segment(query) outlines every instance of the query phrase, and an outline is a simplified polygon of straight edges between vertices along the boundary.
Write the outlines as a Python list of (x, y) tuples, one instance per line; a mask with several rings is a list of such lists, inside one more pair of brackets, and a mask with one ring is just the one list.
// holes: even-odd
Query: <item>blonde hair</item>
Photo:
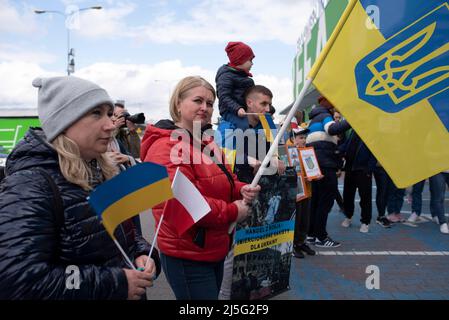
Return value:
[(188, 91), (194, 88), (202, 86), (212, 92), (215, 101), (216, 98), (216, 93), (214, 87), (207, 81), (203, 78), (199, 76), (190, 76), (182, 79), (177, 85), (171, 97), (170, 102), (169, 109), (171, 117), (175, 123), (180, 121), (180, 115), (177, 108), (178, 104), (186, 97)]
[[(68, 181), (77, 185), (78, 185), (87, 191), (94, 189), (89, 183), (89, 178), (93, 176), (93, 174), (88, 164), (81, 157), (78, 145), (72, 140), (63, 134), (60, 134), (52, 143), (53, 146), (58, 154), (60, 168), (63, 175)], [(118, 169), (106, 154), (102, 154), (98, 159), (96, 159), (101, 170), (103, 177), (107, 180), (118, 174)]]

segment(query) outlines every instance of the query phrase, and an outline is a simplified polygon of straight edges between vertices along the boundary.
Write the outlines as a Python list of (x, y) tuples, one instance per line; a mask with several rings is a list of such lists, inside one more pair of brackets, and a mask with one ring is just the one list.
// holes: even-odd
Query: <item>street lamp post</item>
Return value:
[[(75, 49), (70, 47), (70, 28), (69, 28), (66, 23), (67, 35), (67, 75), (70, 76), (70, 74), (74, 73), (75, 69), (75, 63), (74, 59), (75, 53)], [(68, 13), (65, 13), (61, 11), (55, 10), (34, 10), (35, 15), (36, 14), (53, 13), (63, 16), (66, 20), (71, 17), (77, 12), (89, 10), (99, 10), (103, 8), (100, 6), (90, 6), (92, 7), (88, 7), (75, 10)]]

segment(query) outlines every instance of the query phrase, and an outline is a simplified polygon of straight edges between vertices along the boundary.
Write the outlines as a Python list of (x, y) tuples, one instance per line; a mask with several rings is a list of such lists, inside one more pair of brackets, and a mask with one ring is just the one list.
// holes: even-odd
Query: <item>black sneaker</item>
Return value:
[(328, 237), (323, 240), (316, 239), (315, 246), (319, 247), (328, 248), (333, 248), (341, 246), (341, 243), (338, 242), (333, 240), (329, 237)]
[(376, 219), (376, 223), (380, 225), (385, 228), (391, 228), (392, 224), (385, 216), (381, 216), (383, 217), (379, 217)]
[(317, 253), (306, 244), (305, 243), (297, 247), (297, 251), (298, 250), (305, 252), (307, 255), (311, 255), (312, 256), (316, 254)]
[(311, 237), (307, 236), (306, 241), (306, 243), (314, 245), (312, 244), (315, 244), (316, 240), (317, 240), (316, 237)]
[(297, 258), (301, 259), (305, 258), (305, 257), (302, 251), (296, 248), (293, 251), (292, 255)]

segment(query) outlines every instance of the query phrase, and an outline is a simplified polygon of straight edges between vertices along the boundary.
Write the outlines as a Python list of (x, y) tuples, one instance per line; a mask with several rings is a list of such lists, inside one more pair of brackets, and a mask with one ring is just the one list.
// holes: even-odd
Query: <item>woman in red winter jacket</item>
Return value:
[[(173, 199), (154, 208), (153, 213), (157, 225), (165, 206), (165, 216), (159, 232), (158, 241), (163, 269), (170, 285), (177, 299), (217, 299), (223, 275), (223, 263), (230, 246), (231, 239), (227, 231), (233, 222), (245, 220), (249, 209), (248, 204), (256, 197), (261, 187), (252, 188), (239, 181), (224, 162), (223, 154), (204, 129), (210, 127), (214, 101), (216, 97), (215, 90), (207, 81), (200, 77), (187, 77), (179, 82), (171, 98), (170, 105), (170, 114), (173, 120), (163, 120), (147, 128), (141, 145), (141, 160), (165, 165), (172, 180), (178, 168), (194, 184), (209, 204), (211, 211), (185, 232), (180, 233), (176, 227), (176, 219), (182, 219), (186, 212), (184, 208), (177, 200)], [(194, 127), (203, 129), (194, 131)]]

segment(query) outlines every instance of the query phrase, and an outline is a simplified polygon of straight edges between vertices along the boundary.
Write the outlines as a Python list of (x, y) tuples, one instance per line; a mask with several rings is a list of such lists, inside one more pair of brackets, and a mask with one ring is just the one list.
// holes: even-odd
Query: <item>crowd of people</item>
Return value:
[[(136, 123), (131, 121), (123, 100), (113, 103), (107, 92), (92, 82), (71, 76), (34, 79), (33, 84), (38, 90), (38, 113), (42, 128), (31, 128), (9, 155), (0, 189), (0, 299), (145, 299), (145, 290), (152, 286), (159, 273), (163, 271), (177, 299), (229, 299), (231, 295), (233, 253), (233, 225), (248, 218), (251, 204), (260, 192), (260, 186), (252, 187), (251, 183), (262, 163), (259, 148), (269, 149), (270, 141), (257, 138), (264, 132), (259, 115), (274, 113), (272, 104), (273, 94), (270, 89), (253, 81), (250, 71), (255, 55), (249, 46), (241, 42), (230, 42), (225, 49), (230, 61), (217, 70), (216, 88), (200, 76), (189, 76), (179, 81), (172, 93), (168, 109), (171, 118), (147, 126), (141, 141), (138, 135)], [(312, 196), (296, 202), (296, 218), (293, 255), (298, 258), (316, 254), (310, 245), (318, 247), (337, 247), (342, 245), (330, 237), (326, 228), (328, 215), (336, 198), (345, 216), (342, 226), (349, 227), (353, 219), (355, 191), (359, 190), (362, 212), (360, 232), (368, 232), (372, 216), (371, 201), (372, 175), (376, 180), (378, 217), (375, 221), (385, 227), (404, 219), (399, 215), (405, 191), (397, 188), (360, 138), (325, 97), (319, 97), (318, 106), (311, 110), (308, 124), (292, 130), (291, 143), (297, 147), (313, 147), (322, 173), (320, 179), (310, 181)], [(143, 239), (139, 217), (123, 222), (113, 234), (139, 270), (130, 269), (123, 257), (87, 202), (88, 194), (98, 185), (139, 162), (155, 162), (166, 167), (171, 181), (178, 169), (196, 186), (212, 210), (184, 233), (179, 233), (171, 218), (164, 219), (157, 240), (158, 249), (147, 257), (151, 244)], [(211, 132), (213, 108), (217, 96), (221, 120), (216, 132), (240, 129), (254, 131), (255, 140), (247, 139), (237, 152), (243, 161), (230, 165)], [(445, 183), (449, 185), (449, 172), (430, 177), (431, 213), (439, 219), (441, 233), (448, 233), (444, 209)], [(163, 215), (174, 216), (186, 208), (173, 199), (152, 208), (156, 226)], [(421, 206), (420, 197), (424, 185), (423, 181), (413, 187), (413, 213), (408, 219), (412, 224), (420, 220)], [(78, 290), (66, 286), (66, 271), (68, 266), (78, 266), (80, 283)], [(283, 175), (287, 166), (274, 154), (269, 165), (276, 174)], [(343, 198), (339, 193), (337, 179), (345, 171)], [(206, 149), (208, 161), (194, 162), (195, 157), (204, 158)], [(172, 139), (175, 133), (182, 139)], [(199, 124), (201, 131), (193, 129)]]
[[(401, 213), (406, 189), (397, 188), (387, 173), (359, 136), (342, 117), (335, 107), (325, 97), (319, 96), (318, 105), (309, 112), (310, 122), (302, 125), (308, 129), (292, 129), (294, 144), (298, 147), (313, 146), (316, 152), (318, 162), (324, 175), (323, 179), (312, 181), (312, 194), (311, 199), (302, 200), (298, 205), (302, 206), (302, 210), (297, 210), (297, 223), (303, 227), (309, 223), (306, 242), (317, 247), (337, 248), (342, 244), (329, 237), (326, 230), (327, 218), (335, 200), (344, 216), (341, 226), (348, 229), (352, 224), (355, 208), (355, 195), (357, 190), (360, 197), (361, 214), (359, 232), (368, 233), (372, 218), (372, 182), (374, 177), (376, 184), (376, 199), (377, 217), (375, 222), (385, 228), (391, 228), (394, 223), (405, 223), (416, 228), (418, 222), (424, 219), (420, 217), (422, 209), (422, 193), (426, 181), (422, 181), (412, 186), (412, 191), (409, 197), (412, 205), (412, 214), (406, 219)], [(430, 202), (430, 212), (434, 222), (438, 223), (441, 234), (449, 234), (447, 219), (444, 213), (444, 200), (446, 188), (449, 184), (449, 170), (435, 175), (429, 178)], [(301, 248), (303, 242), (295, 239), (295, 250), (294, 255), (299, 258), (303, 258), (305, 253), (313, 255), (308, 248)], [(337, 187), (337, 179), (344, 174), (343, 191), (342, 197)]]

